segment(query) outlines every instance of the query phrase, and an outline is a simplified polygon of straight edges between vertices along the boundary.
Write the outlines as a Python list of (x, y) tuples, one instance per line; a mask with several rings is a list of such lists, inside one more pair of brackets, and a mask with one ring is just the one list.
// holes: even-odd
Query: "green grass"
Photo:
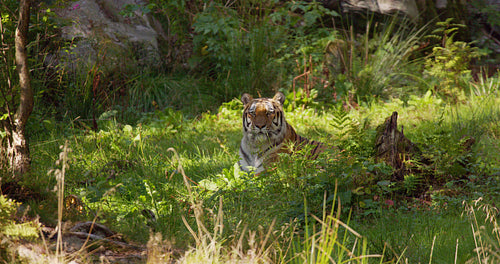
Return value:
[[(385, 211), (381, 217), (366, 220), (354, 224), (353, 228), (357, 228), (358, 232), (366, 236), (370, 247), (373, 251), (380, 252), (387, 246), (386, 255), (387, 259), (397, 259), (401, 257), (409, 260), (408, 263), (431, 263), (431, 252), (433, 252), (432, 257), (432, 263), (454, 263), (455, 253), (458, 255), (456, 263), (464, 263), (468, 260), (474, 257), (474, 250), (476, 247), (474, 243), (474, 237), (467, 217), (463, 217), (460, 213), (410, 210), (403, 210), (396, 211), (392, 210)], [(455, 251), (458, 242), (458, 252)]]
[[(460, 77), (445, 69), (437, 51), (447, 49), (446, 58), (467, 57), (477, 50), (469, 43), (453, 41), (423, 42), (428, 26), (407, 28), (399, 18), (381, 19), (369, 18), (361, 31), (353, 25), (337, 28), (344, 20), (314, 1), (271, 2), (261, 1), (214, 1), (202, 7), (195, 3), (157, 1), (156, 12), (168, 35), (166, 67), (139, 69), (132, 65), (123, 72), (102, 76), (98, 66), (81, 75), (61, 75), (33, 81), (38, 103), (28, 128), (34, 170), (20, 183), (36, 191), (29, 203), (31, 216), (39, 215), (42, 223), (53, 226), (60, 223), (56, 218), (61, 199), (55, 196), (56, 177), (48, 172), (60, 167), (61, 147), (67, 142), (72, 151), (68, 153), (67, 168), (64, 174), (65, 193), (81, 200), (82, 208), (64, 208), (63, 221), (96, 220), (123, 234), (126, 240), (148, 245), (148, 262), (217, 263), (497, 263), (500, 240), (494, 204), (500, 204), (500, 121), (499, 76), (471, 79), (468, 59), (455, 61)], [(309, 160), (300, 152), (293, 156), (281, 155), (280, 161), (259, 175), (243, 173), (235, 166), (241, 134), (241, 101), (232, 98), (248, 92), (256, 96), (267, 96), (278, 90), (287, 93), (286, 118), (301, 135), (324, 142), (333, 147), (314, 160)], [(408, 138), (419, 146), (422, 154), (407, 163), (413, 172), (401, 181), (393, 179), (391, 168), (373, 159), (376, 128), (396, 110), (399, 114), (398, 124)], [(101, 85), (94, 87), (92, 80), (99, 80)]]
[[(336, 219), (347, 219), (351, 210), (351, 217), (347, 224), (360, 234), (357, 255), (384, 254), (384, 260), (400, 263), (431, 263), (430, 255), (432, 251), (432, 263), (453, 263), (456, 252), (458, 264), (474, 258), (474, 239), (469, 219), (460, 215), (464, 212), (462, 201), (482, 197), (488, 202), (498, 203), (498, 140), (498, 99), (493, 97), (482, 99), (478, 97), (465, 104), (450, 106), (429, 94), (422, 98), (414, 97), (406, 103), (397, 99), (387, 103), (362, 106), (359, 110), (346, 112), (344, 127), (331, 125), (339, 118), (340, 112), (330, 110), (296, 109), (286, 113), (289, 121), (300, 134), (345, 148), (344, 152), (332, 149), (313, 162), (300, 156), (282, 156), (280, 163), (258, 176), (251, 176), (235, 172), (234, 165), (238, 159), (238, 148), (241, 137), (241, 108), (236, 101), (223, 105), (216, 114), (205, 113), (198, 118), (188, 119), (178, 112), (168, 109), (144, 115), (134, 123), (123, 123), (118, 119), (99, 121), (100, 130), (96, 132), (61, 124), (61, 129), (49, 131), (32, 139), (32, 148), (34, 176), (40, 189), (52, 189), (56, 180), (45, 175), (57, 160), (60, 146), (67, 140), (72, 151), (69, 155), (69, 166), (65, 177), (67, 193), (77, 195), (88, 208), (82, 214), (66, 215), (72, 219), (93, 219), (97, 214), (99, 221), (124, 234), (126, 238), (143, 243), (150, 239), (149, 230), (161, 233), (162, 237), (179, 248), (188, 249), (194, 246), (189, 252), (198, 256), (186, 256), (185, 261), (194, 261), (209, 249), (198, 251), (196, 240), (186, 227), (186, 223), (194, 227), (202, 223), (210, 230), (216, 226), (210, 219), (221, 209), (224, 227), (216, 236), (218, 258), (225, 259), (231, 247), (238, 244), (237, 233), (243, 236), (244, 230), (267, 230), (273, 234), (292, 223), (296, 229), (274, 238), (282, 244), (265, 245), (273, 250), (274, 259), (287, 259), (310, 249), (314, 233), (304, 234), (305, 230), (320, 230), (323, 224), (311, 218), (313, 214), (321, 219), (326, 209), (324, 203), (330, 204), (334, 198), (334, 190), (337, 184), (337, 199), (343, 204)], [(383, 187), (376, 182), (391, 180), (387, 170), (370, 157), (375, 127), (393, 111), (400, 112), (399, 124), (405, 126), (405, 135), (422, 147), (424, 152), (434, 157), (434, 168), (425, 168), (423, 177), (442, 177), (445, 181), (423, 182), (424, 191), (413, 198), (401, 193), (397, 187)], [(459, 147), (460, 139), (465, 135), (474, 136), (478, 142), (470, 152), (469, 166), (462, 168), (452, 163), (465, 158)], [(192, 188), (189, 192), (178, 168), (178, 162), (167, 148), (174, 148), (179, 154), (181, 164)], [(34, 205), (34, 212), (42, 214), (42, 221), (52, 222), (43, 201)], [(205, 216), (198, 218), (193, 215), (192, 201), (203, 202), (198, 206)], [(286, 243), (296, 231), (295, 251), (286, 251)], [(157, 221), (153, 222), (141, 213), (148, 209), (156, 215)], [(350, 238), (333, 242), (353, 246), (356, 240)], [(395, 200), (395, 207), (388, 208), (383, 199)], [(247, 252), (249, 241), (239, 245), (239, 251)], [(363, 192), (355, 191), (359, 187), (364, 187)], [(342, 257), (333, 253), (334, 259)]]

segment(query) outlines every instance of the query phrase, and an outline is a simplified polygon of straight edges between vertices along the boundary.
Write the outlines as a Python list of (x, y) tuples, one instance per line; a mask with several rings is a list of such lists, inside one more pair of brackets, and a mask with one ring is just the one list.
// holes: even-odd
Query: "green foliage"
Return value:
[(319, 108), (320, 104), (316, 100), (318, 95), (318, 91), (314, 89), (307, 92), (303, 90), (305, 89), (299, 88), (296, 92), (286, 93), (286, 99), (283, 107), (285, 112), (290, 112), (296, 109), (301, 109), (299, 108), (305, 109), (306, 107), (315, 108)]
[(470, 82), (469, 84), (470, 94), (474, 96), (481, 97), (485, 97), (498, 95), (498, 94), (500, 90), (500, 77), (497, 73), (496, 76), (492, 76), (491, 78), (487, 78), (485, 77), (481, 74), (478, 78), (479, 78), (478, 82)]
[(224, 168), (221, 174), (216, 175), (215, 179), (204, 179), (199, 182), (199, 186), (205, 191), (214, 192), (221, 192), (229, 190), (238, 189), (248, 189), (248, 186), (245, 186), (245, 183), (249, 181), (251, 176), (247, 172), (241, 171), (237, 163), (230, 169)]
[(352, 119), (349, 116), (349, 115), (348, 111), (345, 111), (341, 105), (340, 105), (335, 108), (332, 108), (332, 119), (330, 125), (335, 128), (338, 132), (337, 133), (337, 138), (340, 140), (344, 140), (348, 134), (351, 130), (353, 123)]
[(275, 27), (279, 29), (283, 34), (281, 42), (277, 49), (277, 53), (274, 59), (276, 65), (282, 69), (280, 73), (284, 82), (280, 87), (293, 87), (294, 94), (300, 92), (295, 90), (295, 86), (304, 87), (302, 92), (306, 100), (309, 100), (310, 94), (313, 90), (320, 91), (326, 81), (323, 76), (323, 71), (322, 67), (325, 50), (330, 42), (338, 39), (337, 31), (327, 26), (334, 18), (340, 16), (334, 11), (326, 9), (316, 1), (294, 1), (292, 2), (287, 2), (269, 16)]
[(183, 109), (187, 114), (192, 115), (197, 114), (203, 110), (214, 108), (212, 102), (219, 100), (218, 94), (214, 94), (209, 85), (201, 80), (197, 80), (188, 76), (184, 76), (172, 77), (161, 74), (146, 73), (130, 81), (128, 92), (128, 97), (126, 102), (130, 105), (129, 109), (139, 113), (161, 110), (167, 107), (178, 109)]
[(247, 25), (241, 20), (241, 15), (234, 9), (212, 1), (204, 10), (196, 15), (193, 23), (193, 27), (196, 34), (193, 38), (193, 48), (196, 55), (191, 57), (190, 64), (216, 80), (218, 85), (214, 87), (216, 94), (221, 95), (224, 100), (239, 96), (239, 89), (246, 86), (245, 91), (256, 95), (256, 91), (268, 91), (264, 88), (275, 79), (276, 71), (268, 57), (274, 57), (275, 44), (283, 34), (264, 22), (255, 21)]
[(238, 55), (230, 53), (232, 45), (234, 48), (234, 40), (238, 38), (238, 34), (241, 24), (238, 18), (236, 11), (230, 8), (226, 8), (214, 2), (212, 2), (205, 10), (197, 15), (193, 24), (194, 31), (198, 34), (194, 37), (193, 41), (195, 49), (199, 51), (201, 55), (205, 55), (214, 61), (216, 69), (217, 70), (227, 71), (231, 64), (230, 61), (234, 58), (230, 55)]
[(154, 9), (157, 7), (154, 3), (150, 3), (148, 4), (128, 4), (124, 5), (122, 10), (118, 13), (121, 15), (125, 17), (131, 18), (135, 16), (135, 12), (139, 12), (142, 14), (140, 15), (145, 15), (149, 13)]
[(327, 51), (326, 62), (332, 74), (330, 82), (335, 84), (337, 96), (341, 99), (369, 102), (375, 98), (383, 99), (402, 96), (419, 88), (419, 84), (415, 84), (410, 80), (418, 78), (418, 73), (415, 74), (419, 60), (414, 54), (423, 35), (425, 27), (407, 27), (407, 21), (401, 21), (398, 16), (393, 16), (382, 23), (371, 21), (367, 21), (366, 32), (360, 37), (355, 34), (351, 28), (340, 41), (330, 42)]
[(8, 199), (3, 195), (1, 196), (0, 197), (0, 205), (1, 209), (0, 214), (0, 221), (2, 224), (2, 228), (4, 228), (4, 225), (12, 224), (14, 215), (16, 212), (17, 208), (19, 204), (10, 199)]
[[(328, 230), (328, 219), (314, 222), (311, 215), (322, 216), (326, 204), (341, 202), (341, 207), (336, 209), (342, 218), (352, 213), (349, 225), (366, 236), (366, 247), (359, 248), (356, 254), (364, 252), (384, 253), (384, 240), (395, 250), (387, 255), (396, 257), (403, 255), (416, 262), (431, 251), (433, 235), (437, 235), (434, 258), (448, 260), (446, 256), (453, 253), (457, 236), (468, 223), (452, 217), (426, 214), (430, 210), (457, 210), (462, 200), (479, 194), (493, 201), (499, 185), (494, 168), (498, 161), (491, 150), (496, 148), (488, 142), (498, 136), (496, 98), (489, 103), (478, 97), (467, 105), (461, 105), (451, 109), (429, 92), (425, 97), (411, 97), (407, 102), (397, 101), (386, 104), (374, 104), (349, 111), (339, 106), (321, 111), (301, 106), (287, 113), (287, 118), (301, 134), (317, 140), (318, 130), (323, 141), (341, 147), (329, 149), (315, 160), (307, 158), (307, 148), (292, 155), (280, 155), (280, 162), (271, 165), (267, 171), (257, 175), (242, 173), (235, 164), (238, 159), (237, 149), (241, 136), (241, 101), (236, 99), (221, 105), (217, 114), (207, 113), (200, 118), (188, 119), (185, 114), (168, 108), (145, 114), (137, 114), (136, 123), (123, 123), (118, 111), (107, 113), (102, 119), (113, 118), (97, 132), (69, 130), (73, 152), (70, 154), (71, 168), (67, 173), (66, 180), (70, 194), (78, 195), (90, 209), (88, 214), (78, 216), (93, 218), (95, 212), (103, 222), (113, 226), (127, 237), (140, 241), (146, 241), (148, 230), (154, 230), (180, 247), (192, 245), (196, 239), (186, 239), (189, 234), (184, 225), (182, 215), (190, 225), (196, 225), (188, 192), (183, 184), (177, 162), (164, 152), (169, 146), (178, 149), (181, 161), (193, 187), (193, 194), (203, 205), (205, 216), (201, 219), (208, 229), (215, 226), (209, 219), (220, 207), (220, 200), (224, 207), (223, 222), (225, 231), (219, 234), (219, 241), (229, 241), (237, 235), (233, 231), (245, 226), (250, 230), (267, 230), (273, 228), (273, 218), (276, 226), (285, 226), (292, 221), (298, 226), (301, 236), (294, 234), (293, 251), (300, 258), (313, 259), (341, 244), (351, 249), (357, 237), (349, 235), (344, 241), (344, 231), (338, 232), (338, 242), (321, 240), (319, 230)], [(382, 163), (376, 163), (372, 157), (375, 126), (395, 109), (400, 112), (406, 135), (421, 146), (432, 163), (422, 164), (401, 182), (392, 179), (392, 168)], [(41, 172), (59, 151), (50, 147), (59, 143), (45, 142), (44, 148), (35, 148), (35, 166)], [(459, 140), (466, 134), (482, 139), (468, 153), (461, 152), (461, 146), (465, 140)], [(459, 251), (459, 259), (468, 259), (474, 247), (472, 238), (460, 243), (464, 251)], [(455, 221), (450, 228), (436, 227), (428, 231), (424, 228), (430, 220), (440, 222)], [(221, 243), (221, 255), (231, 244)], [(398, 230), (404, 230), (415, 237), (401, 235)], [(335, 260), (347, 255), (332, 253)], [(152, 212), (156, 218), (146, 217), (144, 212)], [(464, 168), (460, 163), (466, 160), (471, 165)], [(309, 233), (309, 240), (304, 240), (305, 230)], [(318, 247), (312, 248), (313, 239)], [(294, 258), (293, 254), (282, 258)]]
[[(435, 92), (440, 93), (448, 97), (459, 96), (461, 91), (465, 89), (465, 85), (462, 78), (470, 76), (470, 71), (469, 67), (472, 59), (477, 58), (483, 55), (476, 47), (471, 46), (471, 43), (460, 41), (453, 39), (459, 30), (465, 28), (463, 24), (452, 23), (453, 19), (450, 18), (445, 21), (436, 23), (437, 27), (428, 38), (439, 40), (440, 44), (432, 48), (432, 52), (425, 61), (425, 69), (427, 74), (435, 78), (438, 82), (435, 87)], [(463, 98), (451, 98), (454, 100)]]
[(480, 1), (475, 1), (471, 2), (471, 6), (472, 6), (477, 9), (478, 12), (483, 15), (487, 23), (493, 26), (499, 26), (500, 24), (500, 15), (498, 11), (498, 5), (494, 4), (492, 4), (489, 2), (485, 0), (478, 0)]
[(422, 179), (421, 176), (413, 174), (409, 174), (404, 176), (404, 179), (402, 184), (405, 192), (409, 195), (413, 194), (422, 183)]
[(15, 258), (10, 259), (14, 253), (10, 252), (10, 247), (14, 244), (16, 240), (23, 239), (33, 239), (38, 237), (39, 233), (39, 223), (36, 221), (29, 221), (22, 223), (16, 223), (16, 214), (21, 204), (7, 198), (5, 195), (0, 195), (0, 237), (1, 241), (0, 246), (0, 257), (5, 261), (11, 261)]
[(192, 26), (195, 14), (199, 13), (202, 9), (201, 2), (187, 2), (183, 0), (150, 0), (148, 5), (153, 12), (149, 13), (160, 23), (163, 29), (164, 37), (158, 39), (159, 48), (164, 58), (164, 66), (168, 72), (182, 73), (185, 69), (192, 52)]
[(337, 39), (336, 31), (330, 29), (325, 26), (325, 22), (335, 17), (340, 16), (335, 11), (326, 9), (317, 1), (295, 1), (288, 2), (281, 8), (269, 15), (270, 19), (283, 30), (288, 33), (289, 40), (281, 44), (280, 51), (280, 56), (277, 60), (282, 63), (291, 63), (290, 67), (294, 67), (295, 61), (312, 56), (312, 60), (315, 64), (320, 62), (324, 51), (328, 42)]
[(234, 99), (221, 105), (218, 110), (218, 115), (223, 118), (231, 119), (235, 117), (236, 116), (241, 116), (243, 107), (243, 104), (240, 99)]
[[(311, 30), (318, 24), (324, 25), (326, 16), (333, 17), (337, 17), (340, 15), (336, 12), (328, 9), (321, 5), (321, 3), (317, 1), (295, 1), (291, 2), (285, 3), (285, 6), (272, 14), (270, 16), (273, 22), (285, 25), (289, 29), (296, 27), (302, 27), (299, 30), (300, 34), (304, 34), (306, 30)], [(288, 12), (292, 12), (297, 15), (290, 16)], [(303, 14), (303, 17), (299, 15), (297, 14)]]
[(452, 108), (447, 111), (443, 112), (441, 116), (437, 116), (433, 122), (422, 124), (422, 130), (430, 129), (431, 125), (437, 132), (432, 135), (427, 135), (422, 140), (429, 147), (424, 150), (424, 157), (431, 160), (435, 167), (437, 164), (437, 169), (433, 169), (435, 177), (443, 181), (454, 181), (472, 175), (487, 173), (488, 168), (484, 166), (483, 159), (492, 160), (496, 158), (487, 154), (487, 149), (496, 145), (491, 145), (489, 138), (493, 136), (488, 128), (491, 124), (498, 123), (499, 109), (495, 102), (496, 100), (489, 98), (485, 98), (473, 103)]

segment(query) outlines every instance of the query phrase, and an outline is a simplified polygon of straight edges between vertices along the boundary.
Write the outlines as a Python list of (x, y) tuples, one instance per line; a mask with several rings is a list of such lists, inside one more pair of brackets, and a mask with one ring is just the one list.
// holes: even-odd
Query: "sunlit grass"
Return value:
[[(176, 149), (188, 179), (198, 200), (203, 203), (203, 210), (217, 212), (221, 200), (224, 208), (222, 212), (225, 229), (217, 234), (216, 247), (192, 248), (182, 260), (189, 263), (209, 259), (227, 262), (241, 250), (245, 253), (239, 262), (248, 257), (246, 246), (225, 243), (239, 227), (243, 237), (242, 229), (275, 231), (295, 220), (299, 229), (304, 228), (305, 212), (321, 218), (325, 190), (330, 204), (333, 187), (331, 179), (340, 178), (339, 196), (344, 204), (357, 206), (352, 191), (352, 179), (375, 173), (370, 158), (355, 152), (369, 154), (376, 126), (394, 111), (400, 112), (398, 123), (404, 126), (405, 135), (425, 149), (432, 143), (431, 151), (455, 151), (462, 135), (476, 136), (478, 144), (472, 151), (484, 166), (472, 173), (491, 173), (498, 162), (498, 104), (498, 98), (478, 99), (451, 107), (429, 93), (423, 97), (414, 97), (407, 102), (396, 99), (386, 103), (363, 105), (357, 110), (348, 111), (344, 131), (332, 125), (336, 117), (335, 111), (328, 109), (319, 110), (298, 108), (286, 113), (287, 119), (301, 134), (316, 140), (321, 140), (333, 146), (356, 146), (345, 152), (330, 152), (313, 162), (294, 157), (284, 156), (281, 164), (271, 167), (271, 171), (252, 177), (234, 178), (234, 165), (238, 159), (238, 148), (241, 137), (241, 109), (233, 106), (220, 107), (218, 114), (207, 113), (196, 119), (181, 118), (173, 111), (160, 111), (135, 123), (121, 123), (119, 119), (100, 121), (100, 131), (64, 129), (34, 144), (33, 154), (36, 177), (49, 189), (56, 183), (44, 176), (44, 171), (51, 167), (60, 151), (57, 146), (67, 139), (73, 151), (69, 157), (70, 168), (66, 173), (67, 192), (79, 196), (88, 208), (86, 215), (77, 216), (81, 219), (99, 216), (100, 220), (131, 239), (144, 242), (150, 239), (149, 230), (154, 230), (175, 247), (188, 249), (196, 242), (185, 225), (196, 225), (189, 192), (177, 167), (177, 161), (166, 150), (171, 147)], [(361, 250), (358, 255), (384, 254), (384, 260), (400, 263), (430, 263), (430, 253), (432, 249), (432, 263), (449, 263), (457, 253), (457, 263), (469, 260), (475, 247), (467, 219), (459, 216), (461, 208), (457, 207), (466, 196), (455, 197), (450, 200), (439, 193), (431, 193), (435, 199), (435, 210), (445, 210), (443, 214), (405, 208), (414, 204), (400, 203), (401, 209), (377, 210), (370, 221), (357, 214), (367, 211), (355, 211), (348, 224), (362, 236), (357, 243)], [(272, 245), (275, 254), (284, 254), (286, 244)], [(156, 222), (152, 222), (142, 214), (143, 209), (155, 213)], [(215, 184), (215, 189), (208, 189), (200, 184), (204, 179)], [(308, 248), (305, 244), (295, 249), (297, 254)], [(206, 256), (212, 248), (217, 255)], [(319, 221), (314, 224), (321, 228), (324, 222)], [(231, 253), (231, 246), (236, 247), (238, 252)], [(486, 192), (496, 192), (493, 185)], [(351, 208), (345, 207), (341, 217)], [(457, 252), (456, 238), (460, 239)], [(325, 170), (317, 170), (319, 164)], [(273, 261), (282, 257), (273, 256)], [(304, 197), (308, 203), (306, 211)]]

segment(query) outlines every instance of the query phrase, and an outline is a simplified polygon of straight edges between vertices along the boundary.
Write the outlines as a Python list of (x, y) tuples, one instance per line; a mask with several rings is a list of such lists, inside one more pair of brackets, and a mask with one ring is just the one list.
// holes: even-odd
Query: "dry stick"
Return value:
[(307, 61), (304, 53), (303, 64), (305, 65), (303, 65), (305, 77), (304, 75), (304, 93), (305, 91), (307, 96), (307, 90), (308, 76), (307, 71), (308, 73)]
[(42, 239), (43, 244), (46, 252), (49, 252), (49, 247), (48, 249), (47, 243), (45, 239), (45, 237), (43, 233), (43, 231), (41, 227), (39, 227), (39, 232)]
[[(68, 234), (74, 235), (78, 237), (83, 239), (83, 237), (78, 233), (82, 233), (87, 234), (86, 239), (83, 244), (80, 248), (76, 253), (78, 253), (74, 255), (76, 255), (82, 252), (86, 247), (90, 239), (92, 239), (97, 240), (96, 235), (93, 235), (92, 233), (94, 226), (95, 225), (104, 230), (106, 232), (104, 233), (109, 233), (114, 234), (108, 228), (103, 225), (96, 223), (97, 218), (99, 214), (99, 210), (94, 218), (92, 222), (90, 222), (90, 226), (88, 233), (82, 232), (77, 232), (71, 231), (71, 230), (75, 230), (86, 225), (88, 225), (89, 222), (86, 222), (75, 225), (70, 231), (70, 233)], [(104, 240), (105, 241), (113, 243), (114, 241), (104, 238), (99, 238)], [(124, 242), (119, 242), (122, 243)]]
[(352, 68), (353, 70), (353, 66), (354, 48), (354, 36), (353, 27), (351, 24), (350, 29), (350, 41), (352, 42), (350, 46), (351, 50), (350, 56), (349, 59), (349, 67), (350, 71), (348, 71), (349, 77), (353, 77), (351, 75)]
[[(481, 235), (480, 234), (480, 227), (477, 221), (477, 219), (474, 208), (471, 205), (471, 214), (472, 212), (474, 222), (472, 223), (471, 224), (473, 235), (477, 249), (482, 248), (480, 249), (484, 249), (484, 246)], [(480, 263), (482, 262), (480, 256), (480, 250), (476, 250), (478, 257), (478, 259)], [(476, 238), (477, 236), (480, 244), (479, 247)], [(474, 230), (474, 224), (477, 228), (477, 231)], [(484, 258), (484, 254), (483, 252), (483, 256)]]
[(98, 241), (102, 241), (119, 246), (123, 248), (140, 249), (140, 247), (128, 244), (128, 243), (117, 241), (94, 234), (90, 234), (86, 232), (68, 232), (69, 235), (72, 235), (77, 237), (81, 239), (87, 239), (87, 242), (90, 239)]
[(309, 70), (310, 74), (307, 75), (307, 80), (306, 78), (308, 89), (307, 87), (306, 93), (308, 99), (310, 96), (311, 89), (313, 88), (314, 83), (314, 77), (311, 75), (314, 73), (312, 59), (312, 55), (309, 55)]
[(62, 162), (62, 169), (56, 171), (57, 184), (58, 198), (58, 215), (57, 234), (58, 232), (56, 247), (56, 258), (60, 260), (60, 256), (62, 249), (63, 244), (62, 239), (62, 223), (64, 194), (64, 180), (67, 161), (68, 140), (66, 141), (64, 146), (61, 146), (63, 151), (60, 153), (60, 157), (59, 161)]
[(476, 237), (476, 231), (474, 230), (474, 226), (472, 222), (471, 224), (471, 228), (473, 233), (474, 243), (475, 241), (476, 250), (475, 250), (477, 254), (478, 259), (478, 263), (482, 263), (479, 250), (476, 249), (479, 249), (478, 244)]
[(265, 247), (272, 233), (272, 231), (276, 222), (276, 218), (274, 218), (269, 228), (265, 238), (263, 242), (262, 243), (261, 248), (259, 253), (261, 257), (265, 256), (267, 254), (266, 252), (270, 249), (270, 245), (266, 250)]
[(217, 237), (217, 234), (219, 231), (222, 236), (224, 224), (223, 223), (223, 212), (222, 208), (223, 208), (222, 196), (220, 196), (219, 199), (219, 208), (214, 229), (214, 238)]
[(429, 264), (432, 264), (432, 259), (434, 247), (436, 238), (436, 236), (434, 236), (433, 241), (431, 248), (430, 257)]
[(199, 228), (197, 235), (187, 222), (187, 221), (183, 215), (181, 217), (185, 225), (188, 229), (195, 239), (198, 245), (202, 243), (202, 231), (206, 233), (211, 240), (212, 238), (200, 219), (201, 217), (200, 209), (193, 205), (195, 205), (190, 183), (189, 183), (188, 179), (190, 180), (186, 175), (183, 168), (181, 163), (180, 158), (177, 152), (174, 148), (168, 148), (167, 151), (173, 152), (174, 156), (178, 163), (177, 171), (179, 171), (183, 177), (184, 183), (188, 191), (190, 204), (194, 207), (193, 210), (195, 215), (195, 219), (197, 224)]

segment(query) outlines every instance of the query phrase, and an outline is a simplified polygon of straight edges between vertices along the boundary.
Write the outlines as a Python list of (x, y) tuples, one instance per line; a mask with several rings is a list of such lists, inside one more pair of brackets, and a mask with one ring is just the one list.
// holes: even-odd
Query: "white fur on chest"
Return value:
[[(239, 153), (240, 157), (239, 164), (242, 169), (246, 171), (254, 170), (256, 174), (265, 170), (264, 165), (271, 155), (275, 153), (282, 147), (283, 143), (283, 139), (281, 138), (277, 141), (273, 141), (268, 138), (260, 138), (264, 135), (253, 135), (252, 133), (248, 133), (242, 138)], [(283, 133), (279, 135), (282, 137), (286, 133)]]

